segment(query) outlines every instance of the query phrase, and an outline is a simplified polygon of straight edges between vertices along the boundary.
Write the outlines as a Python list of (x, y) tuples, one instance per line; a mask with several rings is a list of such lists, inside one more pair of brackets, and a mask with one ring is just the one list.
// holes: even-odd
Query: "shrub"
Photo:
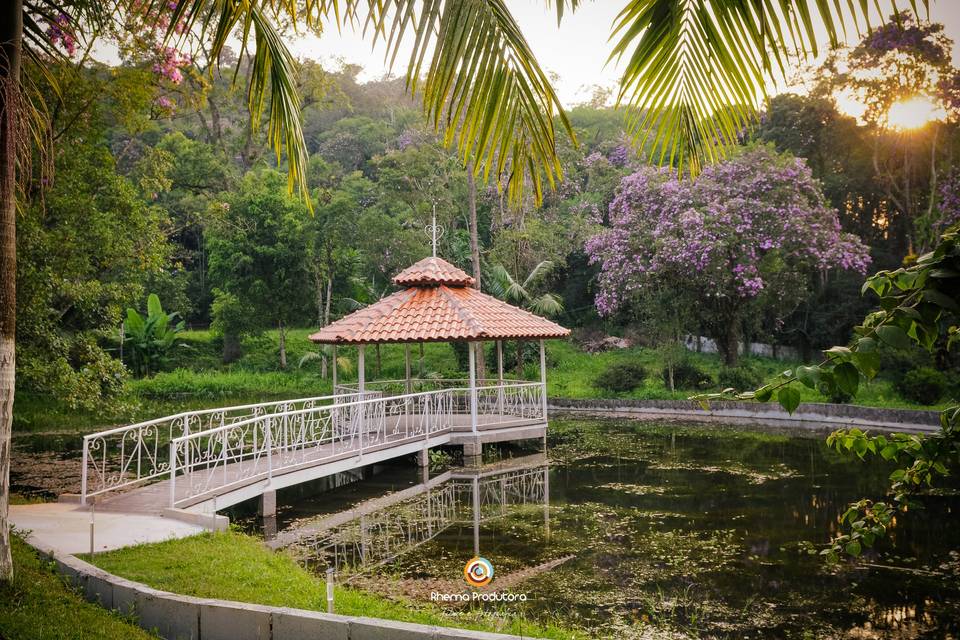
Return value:
[(613, 392), (626, 392), (631, 391), (642, 384), (646, 374), (645, 370), (641, 365), (628, 362), (623, 362), (610, 365), (594, 381), (594, 387)]
[(919, 367), (906, 373), (897, 385), (897, 389), (905, 398), (924, 405), (931, 405), (937, 403), (943, 396), (947, 388), (947, 379), (944, 374), (930, 367)]
[[(710, 375), (691, 362), (685, 361), (675, 365), (673, 371), (674, 387), (677, 389), (708, 389), (714, 386), (714, 382)], [(665, 366), (661, 372), (665, 385), (669, 390), (670, 386), (669, 369)]]
[(751, 390), (761, 385), (764, 381), (764, 375), (757, 365), (748, 361), (744, 361), (734, 367), (725, 367), (721, 369), (718, 375), (718, 382), (721, 387), (726, 388), (733, 388), (739, 391)]

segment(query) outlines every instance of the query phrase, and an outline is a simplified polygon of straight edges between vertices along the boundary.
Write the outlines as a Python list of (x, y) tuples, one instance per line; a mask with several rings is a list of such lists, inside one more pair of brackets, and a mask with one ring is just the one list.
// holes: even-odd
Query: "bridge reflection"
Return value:
[(544, 529), (549, 536), (549, 469), (546, 456), (541, 453), (475, 469), (459, 469), (445, 472), (407, 489), (362, 503), (354, 509), (323, 518), (280, 534), (267, 543), (274, 548), (289, 548), (303, 563), (316, 567), (333, 567), (340, 573), (356, 573), (385, 563), (430, 541), (447, 529), (472, 523), (474, 554), (480, 555), (480, 527), (483, 522), (502, 517), (525, 507), (536, 506), (542, 508)]

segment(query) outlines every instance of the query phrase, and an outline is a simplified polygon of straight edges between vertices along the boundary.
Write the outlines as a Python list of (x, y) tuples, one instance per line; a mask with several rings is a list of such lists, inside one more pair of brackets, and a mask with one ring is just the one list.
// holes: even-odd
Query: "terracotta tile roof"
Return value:
[[(323, 328), (309, 337), (312, 341), (321, 343), (348, 344), (475, 340), (559, 338), (569, 334), (569, 330), (555, 323), (461, 284), (453, 285), (424, 283), (392, 294)], [(437, 258), (429, 258), (437, 267), (436, 277), (467, 275), (460, 270)], [(400, 274), (401, 276), (428, 261), (421, 261)]]
[(437, 285), (442, 284), (456, 286), (472, 286), (476, 280), (464, 271), (437, 257), (429, 257), (419, 261), (403, 270), (393, 278), (393, 282), (399, 286)]

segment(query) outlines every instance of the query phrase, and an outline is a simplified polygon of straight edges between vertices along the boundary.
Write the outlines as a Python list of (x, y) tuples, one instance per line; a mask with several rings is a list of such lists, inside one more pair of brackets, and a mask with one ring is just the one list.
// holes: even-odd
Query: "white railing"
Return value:
[[(362, 394), (352, 390), (337, 395), (187, 412), (84, 436), (82, 471), (82, 500), (105, 493), (161, 479), (169, 479), (172, 506), (234, 485), (248, 483), (300, 465), (312, 465), (346, 453), (360, 454), (374, 448), (402, 443), (452, 429), (471, 429), (471, 391), (466, 385), (390, 396), (392, 380)], [(539, 419), (545, 418), (544, 385), (539, 382), (514, 382), (476, 388), (477, 428), (481, 428)]]
[[(88, 498), (154, 480), (169, 473), (170, 468), (168, 454), (170, 441), (186, 434), (206, 431), (262, 415), (282, 413), (314, 407), (325, 402), (343, 401), (343, 396), (314, 397), (183, 412), (178, 414), (103, 431), (84, 436), (81, 479), (81, 500), (85, 503)], [(353, 393), (350, 399), (359, 397)]]
[(545, 414), (544, 391), (543, 385), (537, 381), (527, 383), (515, 383), (477, 388), (478, 420), (481, 425), (498, 424), (520, 420), (544, 419)]
[(426, 438), (450, 429), (457, 409), (463, 405), (464, 389), (446, 389), (406, 395), (367, 398), (285, 412), (259, 416), (205, 431), (186, 434), (170, 441), (169, 489), (171, 506), (176, 506), (235, 485), (242, 486), (258, 479), (270, 479), (275, 473), (304, 465), (314, 465), (347, 454), (363, 455), (366, 451)]

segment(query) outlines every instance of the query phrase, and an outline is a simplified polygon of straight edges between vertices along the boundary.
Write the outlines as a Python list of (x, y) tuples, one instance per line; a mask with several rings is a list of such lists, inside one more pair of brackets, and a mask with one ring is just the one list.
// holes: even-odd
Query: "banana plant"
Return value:
[(132, 308), (128, 308), (123, 328), (123, 343), (130, 349), (133, 372), (139, 377), (148, 376), (160, 369), (166, 361), (169, 350), (175, 346), (177, 334), (184, 330), (184, 323), (176, 312), (168, 314), (164, 312), (159, 297), (155, 294), (149, 294), (147, 301), (147, 313), (145, 317)]

